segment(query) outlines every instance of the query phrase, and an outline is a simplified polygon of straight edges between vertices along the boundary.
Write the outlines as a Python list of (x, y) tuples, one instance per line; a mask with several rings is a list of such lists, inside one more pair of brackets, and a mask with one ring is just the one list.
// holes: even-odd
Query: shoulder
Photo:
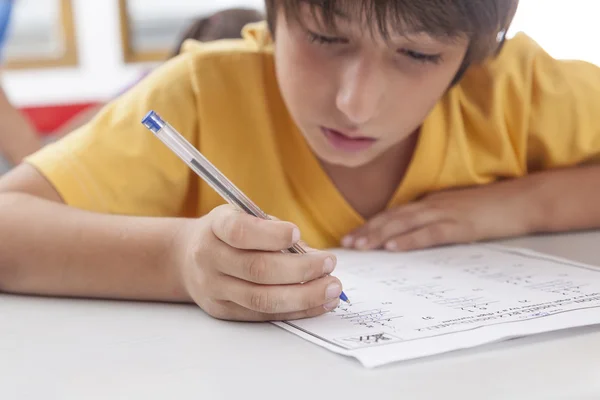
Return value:
[(180, 54), (166, 61), (146, 75), (135, 86), (143, 92), (144, 87), (149, 90), (162, 92), (167, 86), (170, 92), (179, 87), (189, 87), (191, 83), (193, 88), (201, 81), (205, 85), (215, 80), (214, 74), (223, 74), (248, 76), (256, 71), (260, 61), (269, 61), (272, 57), (272, 50), (270, 36), (266, 27), (260, 23), (246, 25), (242, 39), (227, 39), (205, 42), (189, 39), (182, 44)]
[(474, 151), (500, 159), (513, 159), (518, 161), (523, 171), (528, 165), (566, 165), (573, 160), (583, 160), (600, 149), (600, 125), (597, 121), (597, 111), (600, 107), (600, 68), (589, 62), (556, 58), (529, 36), (519, 33), (507, 41), (496, 56), (469, 68), (459, 83), (449, 90), (441, 103), (456, 136), (471, 144)]
[(272, 58), (272, 40), (265, 23), (261, 22), (246, 25), (242, 33), (242, 39), (224, 39), (206, 42), (190, 39), (186, 40), (182, 45), (180, 58), (186, 60), (194, 69), (207, 68), (214, 66), (221, 68), (231, 65), (239, 66), (242, 63), (263, 59), (267, 60)]
[(481, 63), (470, 66), (457, 86), (455, 88), (468, 98), (474, 96), (476, 91), (479, 95), (483, 92), (489, 94), (506, 91), (509, 87), (513, 93), (527, 90), (531, 85), (531, 78), (534, 71), (536, 60), (543, 59), (547, 62), (548, 55), (539, 44), (525, 34), (519, 33), (514, 37), (506, 40), (500, 51), (494, 56)]
[(471, 66), (457, 86), (450, 90), (450, 97), (455, 101), (459, 101), (463, 107), (487, 116), (494, 115), (499, 118), (492, 121), (512, 127), (511, 132), (519, 125), (521, 134), (529, 134), (533, 129), (525, 129), (538, 124), (551, 125), (561, 118), (565, 121), (571, 121), (586, 113), (592, 113), (600, 104), (600, 68), (592, 63), (576, 60), (567, 60), (555, 58), (533, 39), (523, 33), (519, 33), (507, 41), (499, 53), (481, 64)]
[(147, 87), (162, 90), (168, 84), (173, 92), (173, 86), (185, 86), (195, 94), (198, 102), (232, 99), (240, 96), (251, 97), (256, 93), (247, 90), (249, 85), (257, 86), (274, 78), (273, 68), (272, 43), (266, 24), (262, 23), (255, 23), (245, 26), (242, 39), (226, 39), (204, 42), (188, 38), (182, 45), (180, 54), (160, 66), (147, 77), (144, 83)]
[(529, 104), (534, 101), (533, 96), (541, 96), (545, 99), (565, 100), (568, 96), (598, 96), (597, 88), (600, 83), (600, 68), (592, 63), (578, 60), (569, 60), (557, 59), (547, 52), (543, 47), (530, 37), (523, 33), (519, 33), (507, 40), (499, 53), (495, 56), (478, 65), (471, 66), (457, 86), (459, 91), (467, 98), (475, 98), (482, 99), (481, 93), (494, 97), (495, 102), (501, 99)]

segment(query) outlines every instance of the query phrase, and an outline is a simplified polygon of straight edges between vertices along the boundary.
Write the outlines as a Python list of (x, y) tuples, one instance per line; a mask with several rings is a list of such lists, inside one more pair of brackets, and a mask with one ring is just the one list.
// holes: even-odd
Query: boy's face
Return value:
[(275, 37), (275, 57), (278, 81), (285, 101), (291, 114), (319, 159), (327, 163), (353, 167), (366, 164), (411, 135), (422, 123), (428, 113), (448, 88), (462, 62), (468, 46), (468, 39), (458, 38), (445, 42), (421, 33), (409, 37), (393, 36), (387, 41), (377, 35), (371, 35), (361, 22), (338, 17), (338, 33), (325, 32), (307, 7), (303, 11), (304, 26), (291, 20), (287, 21), (281, 8), (277, 17)]

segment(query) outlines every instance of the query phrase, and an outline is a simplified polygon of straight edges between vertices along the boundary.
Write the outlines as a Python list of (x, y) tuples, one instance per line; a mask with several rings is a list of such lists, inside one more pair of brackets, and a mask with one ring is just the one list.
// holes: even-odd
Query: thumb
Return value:
[[(320, 251), (309, 246), (308, 245), (305, 241), (301, 239), (298, 243), (307, 253), (313, 253), (318, 252)], [(277, 221), (281, 221), (281, 219), (280, 219), (275, 216), (268, 214), (268, 217), (273, 220)]]

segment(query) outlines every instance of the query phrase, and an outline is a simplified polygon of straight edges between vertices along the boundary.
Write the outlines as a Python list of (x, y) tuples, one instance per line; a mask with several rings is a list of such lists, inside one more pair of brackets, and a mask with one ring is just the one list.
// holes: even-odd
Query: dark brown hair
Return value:
[(281, 6), (287, 19), (301, 23), (300, 6), (307, 3), (313, 12), (320, 16), (324, 27), (335, 32), (336, 26), (336, 15), (339, 11), (346, 15), (364, 18), (371, 33), (377, 32), (385, 38), (389, 37), (391, 27), (397, 33), (420, 31), (436, 36), (450, 39), (464, 34), (471, 40), (463, 65), (459, 71), (459, 77), (471, 63), (481, 61), (496, 53), (504, 41), (504, 36), (515, 14), (519, 0), (265, 0), (269, 29), (274, 33), (276, 13)]
[(179, 54), (181, 46), (186, 39), (193, 39), (205, 42), (223, 39), (234, 39), (241, 38), (241, 33), (242, 29), (246, 24), (261, 21), (265, 19), (264, 15), (257, 10), (245, 8), (230, 8), (215, 13), (206, 17), (196, 19), (183, 33), (170, 56), (172, 57)]

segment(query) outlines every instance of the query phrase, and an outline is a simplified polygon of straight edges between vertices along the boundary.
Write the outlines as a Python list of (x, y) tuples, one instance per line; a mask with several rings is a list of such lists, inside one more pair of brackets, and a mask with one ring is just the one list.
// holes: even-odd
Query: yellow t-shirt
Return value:
[[(339, 193), (322, 169), (290, 117), (279, 93), (275, 75), (271, 43), (264, 22), (247, 27), (244, 40), (227, 40), (208, 43), (186, 42), (183, 54), (161, 66), (134, 88), (104, 108), (94, 120), (57, 143), (49, 145), (28, 159), (55, 187), (68, 205), (104, 213), (152, 216), (202, 216), (224, 201), (142, 125), (141, 120), (149, 110), (155, 110), (178, 130), (243, 191), (267, 213), (298, 224), (307, 243), (318, 248), (337, 246), (342, 236), (365, 222)], [(440, 100), (425, 121), (412, 162), (388, 207), (408, 202), (426, 193), (446, 188), (488, 183), (503, 177), (518, 177), (534, 170), (562, 167), (598, 160), (600, 153), (600, 68), (586, 63), (554, 60), (527, 36), (520, 34), (508, 41), (498, 57), (469, 70), (462, 80)]]

